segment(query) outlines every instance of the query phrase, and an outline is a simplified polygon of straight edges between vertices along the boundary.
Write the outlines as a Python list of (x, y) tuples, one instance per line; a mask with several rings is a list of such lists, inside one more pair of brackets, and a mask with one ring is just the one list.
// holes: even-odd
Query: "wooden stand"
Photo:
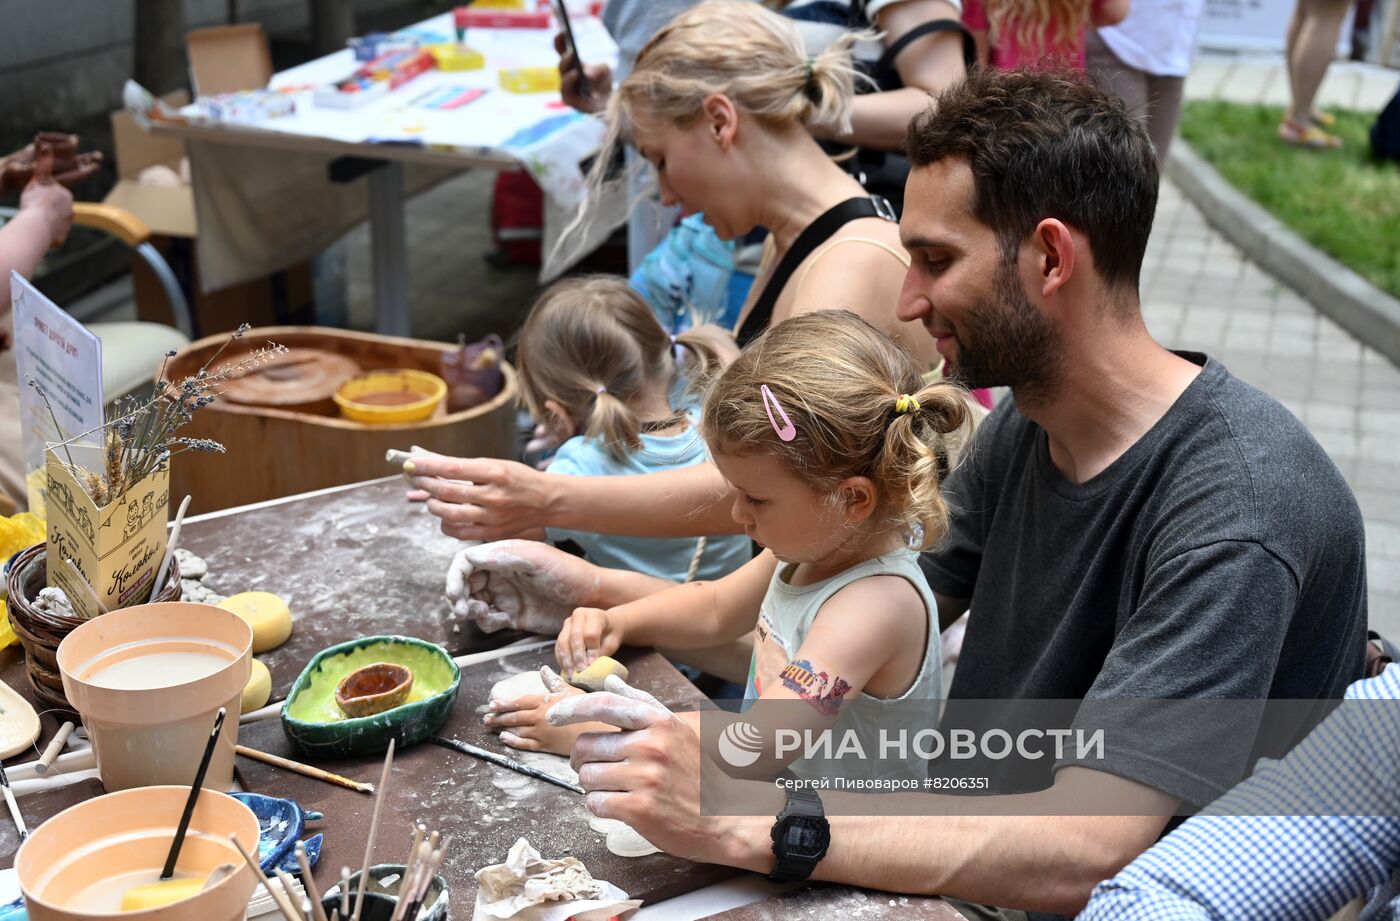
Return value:
[[(367, 480), (395, 472), (384, 460), (386, 450), (418, 445), (429, 451), (456, 456), (511, 458), (516, 455), (516, 383), (513, 369), (505, 365), (503, 391), (489, 402), (467, 410), (404, 425), (369, 425), (334, 416), (219, 401), (195, 413), (192, 421), (180, 430), (180, 436), (211, 438), (225, 445), (227, 454), (185, 452), (172, 463), (170, 494), (193, 496), (191, 513), (202, 513)], [(273, 342), (290, 347), (310, 347), (334, 352), (354, 360), (364, 370), (409, 368), (439, 373), (441, 354), (455, 350), (455, 345), (315, 327), (268, 327), (253, 329), (223, 352), (219, 362)], [(167, 379), (177, 381), (193, 374), (228, 338), (225, 333), (193, 342), (168, 363)]]

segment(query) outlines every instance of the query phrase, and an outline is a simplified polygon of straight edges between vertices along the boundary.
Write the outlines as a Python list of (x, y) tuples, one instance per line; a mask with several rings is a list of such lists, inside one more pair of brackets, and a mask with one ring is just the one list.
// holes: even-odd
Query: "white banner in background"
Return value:
[[(44, 508), (34, 501), (44, 465), (44, 445), (65, 440), (101, 426), (104, 421), (101, 342), (94, 334), (37, 290), (17, 273), (11, 272), (10, 284), (14, 321), (16, 360), (25, 463), (28, 476), (31, 511)], [(36, 380), (48, 395), (48, 405), (27, 382), (27, 376)], [(55, 430), (55, 417), (61, 432)]]

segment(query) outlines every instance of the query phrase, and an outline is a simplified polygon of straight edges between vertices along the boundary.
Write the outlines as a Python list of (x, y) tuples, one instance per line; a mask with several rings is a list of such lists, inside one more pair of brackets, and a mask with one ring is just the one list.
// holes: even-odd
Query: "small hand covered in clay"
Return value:
[(547, 721), (546, 714), (554, 704), (569, 697), (586, 693), (567, 684), (551, 669), (544, 667), (539, 672), (550, 693), (543, 695), (531, 694), (511, 699), (492, 700), (482, 722), (490, 729), (499, 732), (502, 742), (514, 748), (529, 751), (543, 751), (568, 756), (577, 737), (588, 730), (608, 728), (602, 725), (595, 727), (580, 724), (569, 726), (554, 726)]
[(446, 594), (455, 614), (469, 618), (486, 633), (508, 628), (555, 636), (576, 605), (592, 597), (598, 586), (596, 567), (580, 558), (538, 541), (509, 540), (463, 548), (454, 558), (446, 576)]
[(582, 671), (601, 655), (613, 655), (624, 642), (624, 631), (619, 617), (606, 610), (595, 608), (581, 607), (575, 609), (562, 626), (555, 647), (556, 658), (563, 673), (567, 674)]
[(443, 533), (464, 540), (498, 541), (532, 533), (549, 525), (548, 512), (551, 503), (550, 476), (522, 463), (488, 458), (455, 458), (432, 455), (414, 458), (403, 467), (414, 489), (426, 493), (428, 510), (440, 519)]
[[(548, 711), (549, 722), (560, 727), (595, 721), (623, 730), (619, 732), (582, 734), (575, 742), (570, 760), (587, 792), (586, 805), (595, 816), (620, 820), (667, 853), (693, 860), (723, 863), (721, 827), (724, 818), (700, 814), (700, 741), (693, 728), (645, 691), (630, 686), (614, 675), (605, 681), (606, 691), (565, 698)], [(724, 773), (717, 768), (712, 773), (721, 778)]]

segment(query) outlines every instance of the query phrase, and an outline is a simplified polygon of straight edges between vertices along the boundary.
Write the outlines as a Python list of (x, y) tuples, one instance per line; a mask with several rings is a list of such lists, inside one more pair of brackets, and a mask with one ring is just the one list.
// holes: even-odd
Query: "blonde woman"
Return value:
[[(703, 213), (721, 238), (733, 239), (760, 225), (770, 231), (767, 254), (734, 331), (741, 343), (784, 319), (817, 309), (845, 308), (891, 337), (927, 372), (940, 362), (935, 344), (918, 322), (900, 323), (894, 311), (909, 262), (892, 215), (822, 151), (810, 132), (816, 126), (849, 131), (855, 72), (848, 49), (857, 37), (850, 34), (819, 55), (808, 56), (793, 24), (759, 4), (732, 0), (710, 0), (677, 16), (641, 50), (633, 70), (608, 101), (608, 135), (594, 180), (599, 182), (613, 146), (630, 139), (655, 169), (662, 199)], [(429, 494), (429, 509), (443, 520), (444, 532), (464, 539), (501, 540), (545, 525), (649, 537), (727, 533), (735, 529), (725, 504), (728, 488), (712, 465), (631, 478), (555, 478), (516, 463), (481, 459), (431, 459), (417, 465), (415, 483)]]
[(773, 322), (816, 307), (844, 307), (866, 318), (931, 367), (938, 359), (917, 326), (897, 322), (892, 313), (908, 262), (889, 211), (832, 161), (812, 138), (813, 129), (849, 133), (856, 72), (849, 51), (857, 36), (849, 34), (818, 55), (808, 56), (794, 24), (759, 5), (738, 0), (710, 0), (675, 17), (643, 48), (631, 73), (608, 101), (608, 137), (594, 171), (599, 182), (613, 146), (629, 139), (653, 166), (663, 202), (701, 213), (722, 239), (737, 239), (756, 227), (768, 228), (772, 243), (735, 331), (741, 343)]

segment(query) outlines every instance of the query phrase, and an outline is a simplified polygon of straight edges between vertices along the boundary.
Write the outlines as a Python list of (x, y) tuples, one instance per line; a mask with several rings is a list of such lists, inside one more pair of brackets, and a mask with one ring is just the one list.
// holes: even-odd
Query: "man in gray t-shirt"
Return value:
[[(710, 783), (705, 794), (745, 815), (706, 815), (697, 794), (702, 753), (694, 731), (654, 702), (602, 692), (568, 707), (567, 720), (608, 722), (622, 733), (585, 733), (572, 754), (594, 813), (624, 821), (666, 852), (767, 873), (950, 897), (1027, 911), (1072, 913), (1083, 907), (1093, 888), (1151, 845), (1178, 813), (1189, 812), (1244, 777), (1262, 739), (1286, 744), (1306, 729), (1310, 713), (1260, 714), (1262, 698), (1334, 698), (1361, 673), (1365, 614), (1364, 532), (1354, 499), (1329, 459), (1287, 410), (1204, 356), (1172, 352), (1151, 338), (1142, 319), (1138, 284), (1157, 197), (1158, 173), (1152, 143), (1121, 103), (1071, 75), (974, 70), (909, 127), (910, 176), (899, 234), (912, 260), (896, 312), (901, 321), (921, 320), (949, 364), (969, 386), (1010, 386), (1012, 395), (982, 426), (963, 465), (947, 481), (952, 538), (925, 567), (945, 625), (973, 608), (947, 711), (956, 722), (986, 698), (1069, 698), (1074, 722), (1123, 704), (1153, 723), (1146, 731), (1113, 734), (1102, 759), (1049, 763), (1026, 791), (968, 797), (925, 791), (872, 797), (826, 789), (816, 796), (757, 782)], [(517, 605), (517, 622), (580, 597), (597, 607), (619, 605), (654, 590), (631, 574), (585, 569), (521, 548), (471, 550), (454, 574), (457, 597), (483, 608)], [(1162, 697), (1194, 706), (1244, 698), (1230, 721), (1160, 718)], [(707, 499), (696, 484), (686, 523), (693, 527)], [(569, 584), (571, 594), (544, 598), (543, 585)], [(968, 917), (988, 917), (985, 908), (956, 902)]]
[[(1051, 460), (1046, 431), (1018, 411), (1015, 400), (1005, 400), (981, 427), (966, 461), (947, 481), (948, 501), (957, 508), (947, 547), (924, 556), (922, 567), (936, 593), (970, 601), (973, 610), (950, 695), (948, 721), (957, 719), (959, 700), (1012, 699), (1338, 698), (1363, 669), (1366, 597), (1362, 520), (1352, 493), (1328, 457), (1299, 421), (1278, 403), (1201, 354), (1178, 353), (1202, 370), (1151, 429), (1101, 472), (1082, 482), (1069, 478)], [(1286, 726), (1272, 740), (1257, 740), (1238, 721), (1218, 717), (1210, 721), (1179, 721), (1166, 731), (1119, 733), (1099, 767), (1152, 786), (1198, 808), (1242, 779), (1260, 754), (1278, 758), (1308, 727)], [(1050, 785), (1052, 764), (1044, 763), (1040, 786)]]

